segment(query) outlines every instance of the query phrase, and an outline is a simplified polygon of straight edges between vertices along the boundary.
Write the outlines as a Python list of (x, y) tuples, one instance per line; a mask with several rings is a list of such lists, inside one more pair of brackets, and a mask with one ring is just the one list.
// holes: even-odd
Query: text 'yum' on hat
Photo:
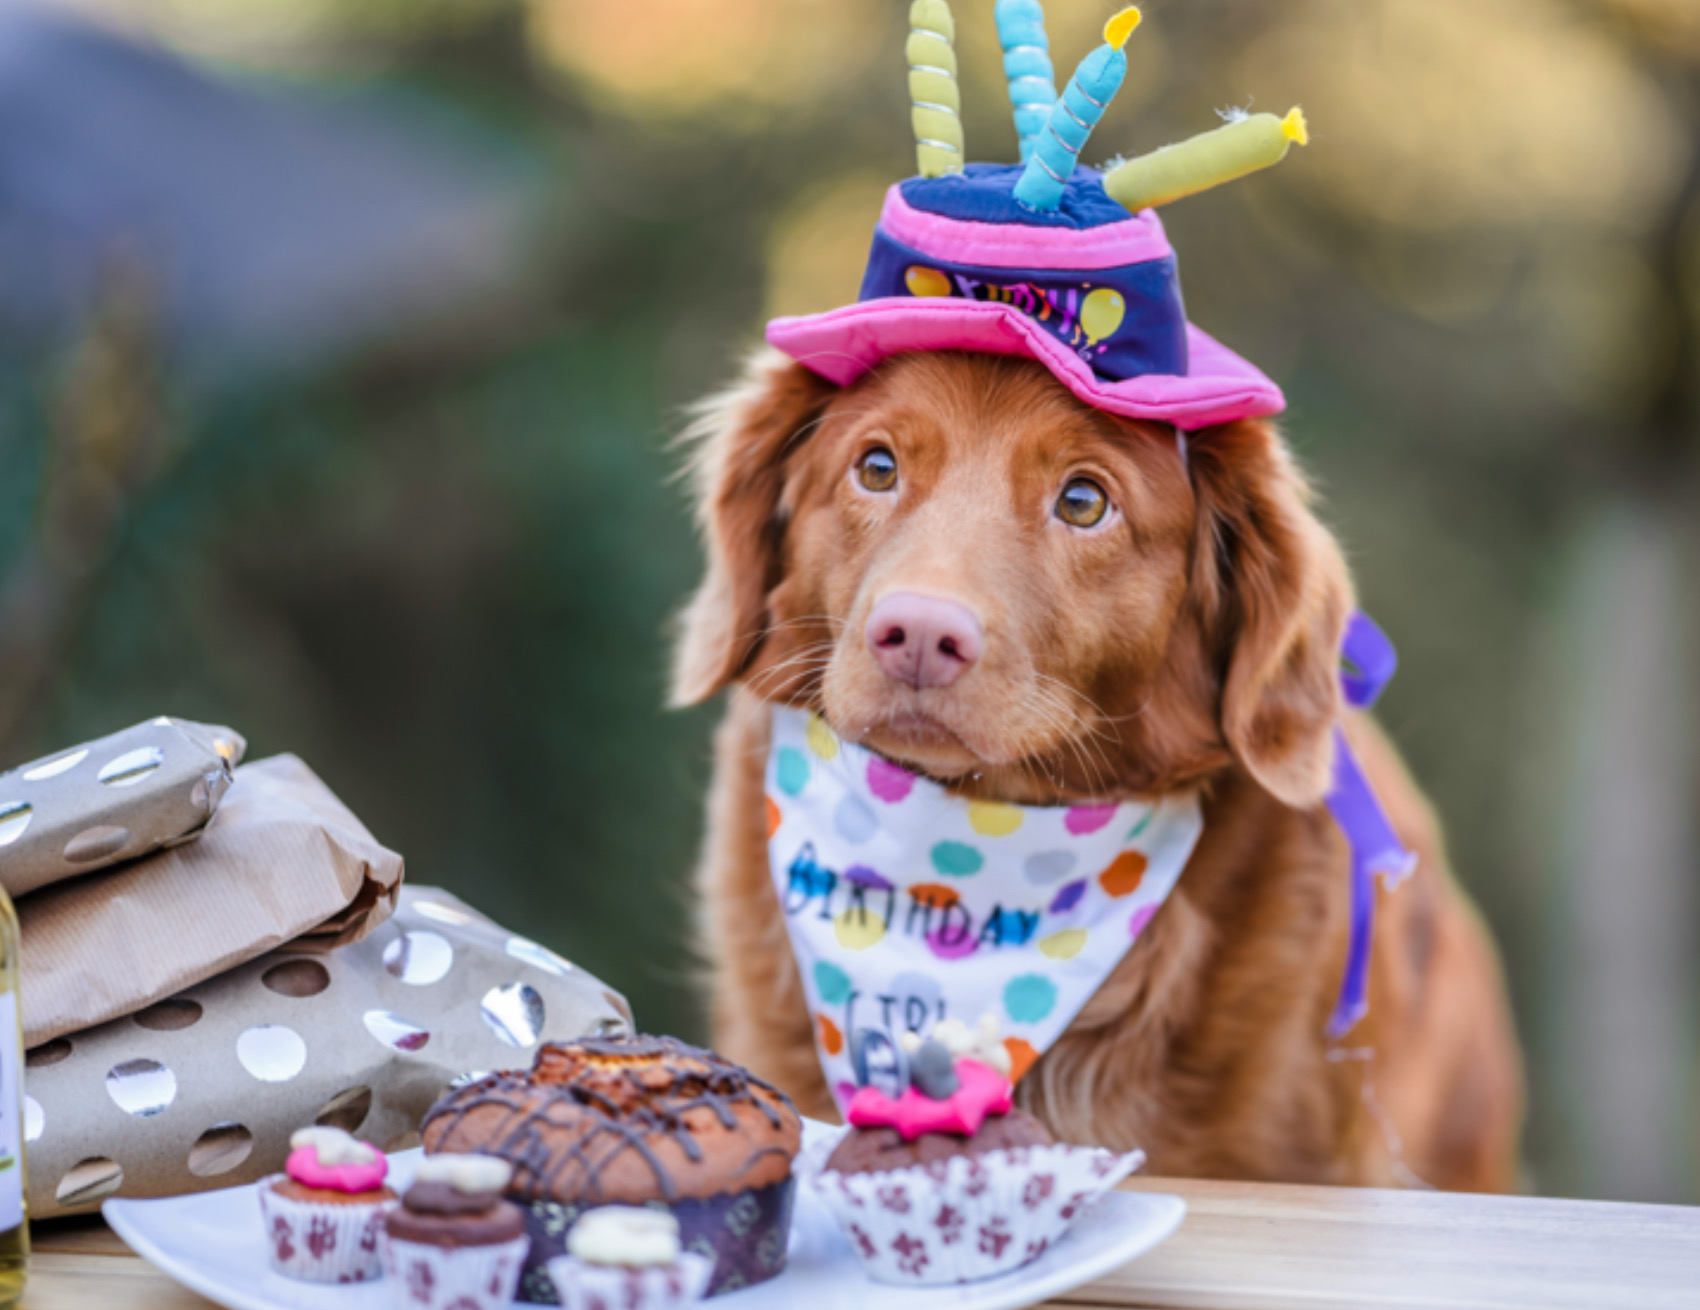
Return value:
[(1055, 90), (1040, 0), (998, 0), (995, 12), (1024, 164), (965, 164), (951, 12), (946, 0), (914, 0), (908, 49), (912, 111), (920, 175), (890, 188), (877, 226), (858, 303), (820, 314), (774, 319), (766, 329), (771, 344), (834, 384), (848, 385), (893, 354), (948, 349), (1022, 355), (1037, 359), (1086, 404), (1122, 416), (1163, 421), (1185, 431), (1283, 410), (1282, 391), (1258, 369), (1186, 321), (1174, 254), (1154, 208), (1278, 162), (1293, 142), (1306, 143), (1304, 116), (1236, 113), (1219, 129), (1099, 171), (1077, 164), (1079, 152), (1127, 73), (1123, 47), (1139, 21), (1138, 9), (1123, 10), (1105, 26), (1105, 42), (1084, 59), (1060, 97)]

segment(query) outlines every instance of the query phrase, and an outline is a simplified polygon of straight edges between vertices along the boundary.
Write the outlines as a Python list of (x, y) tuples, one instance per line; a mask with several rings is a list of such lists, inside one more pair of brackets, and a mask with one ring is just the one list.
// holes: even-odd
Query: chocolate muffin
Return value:
[(791, 1164), (801, 1142), (801, 1120), (785, 1094), (717, 1055), (668, 1037), (600, 1037), (542, 1048), (531, 1071), (496, 1073), (449, 1094), (428, 1112), (421, 1131), (427, 1153), (482, 1153), (508, 1161), (515, 1170), (506, 1194), (523, 1209), (533, 1244), (520, 1294), (535, 1301), (555, 1299), (544, 1265), (563, 1252), (565, 1233), (582, 1210), (610, 1204), (661, 1205), (678, 1218), (684, 1247), (715, 1260), (708, 1295), (766, 1281), (784, 1268), (793, 1193)]

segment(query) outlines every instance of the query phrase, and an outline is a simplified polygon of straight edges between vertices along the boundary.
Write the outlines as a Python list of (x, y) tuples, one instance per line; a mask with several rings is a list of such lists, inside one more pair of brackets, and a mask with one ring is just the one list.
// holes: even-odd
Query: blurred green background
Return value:
[[(883, 188), (912, 171), (902, 53), (906, 6), (894, 0), (81, 0), (42, 16), (109, 32), (160, 75), (134, 103), (217, 92), (231, 112), (93, 114), (106, 56), (29, 81), (29, 47), (0, 76), (0, 445), (0, 767), (162, 712), (236, 725), (258, 754), (299, 752), (425, 881), (550, 944), (626, 991), (644, 1028), (701, 1036), (685, 889), (697, 842), (713, 712), (662, 712), (667, 620), (696, 578), (697, 554), (667, 443), (685, 404), (726, 378), (769, 314), (827, 308), (852, 296)], [(1194, 320), (1260, 364), (1288, 389), (1287, 429), (1354, 561), (1364, 602), (1398, 642), (1404, 664), (1381, 713), (1446, 822), (1456, 867), (1500, 939), (1530, 1065), (1529, 1186), (1553, 1194), (1700, 1201), (1700, 835), (1696, 834), (1694, 513), (1700, 481), (1700, 6), (1685, 0), (1153, 0), (1130, 48), (1130, 79), (1086, 152), (1093, 163), (1193, 135), (1229, 105), (1306, 109), (1313, 141), (1278, 169), (1165, 210)], [(970, 157), (1014, 159), (989, 0), (956, 0)], [(1066, 75), (1115, 5), (1049, 0), (1053, 50)], [(89, 142), (114, 133), (118, 144), (79, 153), (16, 112), (20, 84)], [(54, 167), (27, 167), (26, 133)], [(243, 136), (241, 105), (271, 124)]]

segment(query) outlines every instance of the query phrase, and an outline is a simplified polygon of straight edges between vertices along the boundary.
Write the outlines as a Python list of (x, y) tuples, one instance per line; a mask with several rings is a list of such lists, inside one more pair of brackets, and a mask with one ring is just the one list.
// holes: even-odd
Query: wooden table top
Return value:
[[(1128, 1187), (1183, 1195), (1190, 1210), (1180, 1230), (1158, 1249), (1059, 1301), (1055, 1306), (1182, 1307), (1204, 1310), (1311, 1310), (1318, 1307), (1417, 1310), (1488, 1307), (1498, 1310), (1700, 1309), (1700, 1209), (1608, 1203), (1153, 1179), (1138, 1179)], [(206, 1310), (210, 1304), (134, 1256), (96, 1219), (40, 1224), (24, 1310)]]

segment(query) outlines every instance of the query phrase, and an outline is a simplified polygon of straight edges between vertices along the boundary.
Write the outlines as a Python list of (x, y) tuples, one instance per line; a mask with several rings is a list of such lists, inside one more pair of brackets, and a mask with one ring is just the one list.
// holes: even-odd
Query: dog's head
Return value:
[(1353, 597), (1336, 544), (1309, 511), (1307, 490), (1270, 425), (1250, 420), (1197, 433), (1184, 460), (1172, 430), (1086, 408), (1033, 360), (946, 352), (900, 356), (842, 390), (772, 353), (758, 357), (741, 385), (705, 406), (693, 431), (699, 512), (709, 554), (706, 579), (683, 615), (673, 701), (694, 704), (735, 680), (764, 698), (818, 709), (838, 733), (939, 780), (968, 780), (1011, 801), (1148, 793), (1195, 782), (1236, 760), (1273, 795), (1292, 805), (1316, 804), (1330, 783), (1332, 726), (1341, 709), (1336, 652)]

